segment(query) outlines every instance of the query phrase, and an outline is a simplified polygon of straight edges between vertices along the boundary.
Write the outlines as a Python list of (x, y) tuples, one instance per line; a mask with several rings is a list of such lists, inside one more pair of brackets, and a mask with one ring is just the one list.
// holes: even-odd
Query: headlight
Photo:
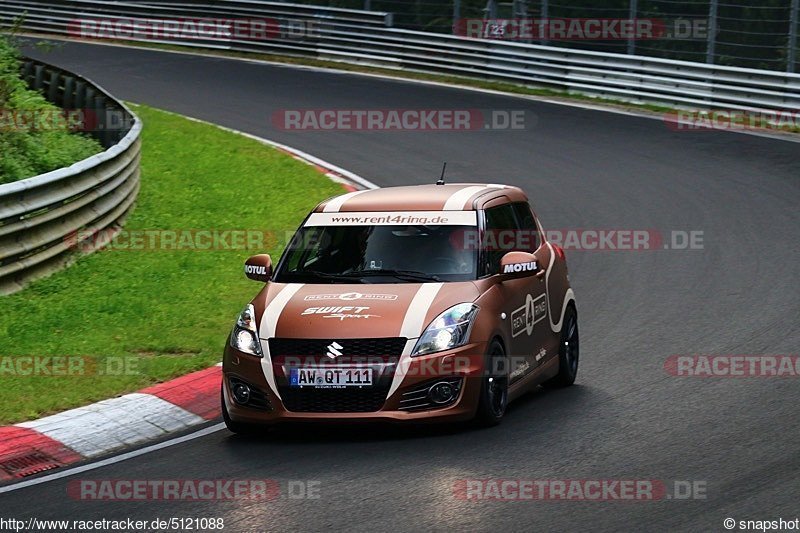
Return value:
[(470, 303), (463, 303), (452, 307), (441, 314), (433, 320), (420, 337), (411, 355), (414, 356), (437, 352), (462, 346), (468, 342), (471, 328), (480, 307)]
[(252, 304), (248, 304), (239, 316), (231, 334), (230, 341), (231, 347), (243, 352), (260, 357), (263, 356), (262, 349), (258, 338), (257, 327), (255, 319), (255, 311)]

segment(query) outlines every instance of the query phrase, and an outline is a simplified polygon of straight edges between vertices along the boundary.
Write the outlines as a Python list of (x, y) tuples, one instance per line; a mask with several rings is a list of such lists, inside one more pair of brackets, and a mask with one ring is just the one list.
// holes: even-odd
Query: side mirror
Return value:
[(272, 262), (270, 256), (267, 254), (258, 254), (247, 259), (244, 266), (244, 270), (246, 277), (252, 280), (264, 282), (268, 282), (271, 278), (272, 274)]
[(501, 259), (499, 274), (506, 279), (516, 279), (535, 275), (541, 279), (545, 271), (540, 267), (537, 255), (529, 253), (516, 251), (506, 253)]

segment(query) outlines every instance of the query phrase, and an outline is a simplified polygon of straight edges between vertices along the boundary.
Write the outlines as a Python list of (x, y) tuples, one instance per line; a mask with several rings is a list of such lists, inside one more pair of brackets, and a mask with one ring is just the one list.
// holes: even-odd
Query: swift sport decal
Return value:
[(305, 309), (301, 314), (302, 316), (311, 315), (323, 315), (322, 318), (335, 318), (340, 320), (351, 319), (351, 318), (358, 319), (379, 318), (380, 315), (364, 313), (371, 308), (367, 306), (353, 307), (355, 306), (325, 306), (321, 307), (310, 307)]

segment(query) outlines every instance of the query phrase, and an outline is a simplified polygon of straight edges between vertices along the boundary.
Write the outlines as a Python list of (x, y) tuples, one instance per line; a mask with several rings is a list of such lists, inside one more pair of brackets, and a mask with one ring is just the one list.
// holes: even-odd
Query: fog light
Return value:
[(235, 383), (232, 387), (232, 392), (235, 402), (241, 404), (246, 404), (250, 401), (251, 392), (249, 388), (246, 384), (240, 383)]
[(429, 390), (428, 395), (432, 402), (438, 404), (442, 404), (450, 402), (455, 398), (457, 391), (450, 383), (444, 382), (440, 382), (433, 385)]

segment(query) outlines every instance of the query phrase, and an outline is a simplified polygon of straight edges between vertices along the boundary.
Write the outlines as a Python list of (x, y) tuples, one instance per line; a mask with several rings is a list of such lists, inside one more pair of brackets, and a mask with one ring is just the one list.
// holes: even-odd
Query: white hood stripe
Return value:
[(267, 306), (263, 314), (259, 329), (259, 336), (262, 342), (263, 357), (261, 361), (262, 370), (269, 386), (274, 394), (280, 398), (275, 379), (269, 348), (268, 339), (273, 337), (275, 333), (277, 323), (286, 305), (291, 299), (305, 284), (288, 284), (273, 298)]
[(356, 191), (350, 192), (334, 198), (328, 202), (325, 206), (323, 210), (325, 212), (339, 212), (343, 204), (348, 200), (362, 193), (366, 192), (366, 190), (358, 190)]
[(407, 310), (401, 327), (400, 336), (408, 339), (399, 360), (387, 398), (393, 394), (399, 387), (407, 371), (411, 361), (411, 353), (426, 324), (425, 319), (435, 298), (442, 287), (443, 283), (426, 283), (421, 285), (411, 302)]
[(442, 287), (443, 283), (424, 283), (420, 287), (408, 307), (401, 327), (400, 336), (408, 338), (416, 338), (420, 336), (425, 325), (424, 321), (434, 299)]

